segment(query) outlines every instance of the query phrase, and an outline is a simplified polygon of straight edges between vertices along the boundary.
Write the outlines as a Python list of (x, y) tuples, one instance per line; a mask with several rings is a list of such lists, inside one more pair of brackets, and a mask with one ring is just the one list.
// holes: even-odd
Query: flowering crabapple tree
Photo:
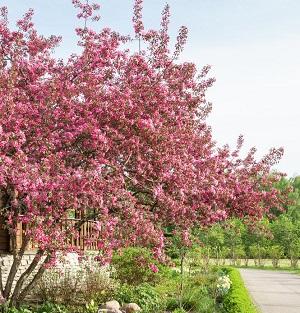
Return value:
[[(76, 237), (82, 224), (91, 219), (96, 221), (92, 239), (98, 246), (100, 263), (109, 261), (113, 250), (120, 247), (138, 245), (150, 247), (158, 259), (163, 257), (165, 239), (164, 228), (171, 226), (182, 234), (183, 242), (189, 240), (189, 230), (196, 225), (208, 225), (231, 216), (260, 217), (270, 208), (281, 206), (282, 196), (271, 185), (280, 178), (279, 174), (270, 174), (270, 167), (278, 161), (283, 153), (282, 149), (273, 149), (262, 159), (256, 162), (253, 148), (245, 158), (239, 157), (243, 139), (239, 138), (236, 150), (231, 151), (228, 146), (217, 148), (205, 120), (212, 107), (205, 99), (205, 93), (215, 80), (208, 78), (209, 65), (198, 72), (193, 63), (179, 63), (178, 58), (187, 40), (187, 28), (181, 27), (172, 53), (169, 46), (169, 6), (163, 9), (160, 30), (145, 30), (142, 19), (142, 0), (135, 0), (133, 20), (134, 36), (123, 36), (106, 27), (97, 33), (89, 25), (91, 20), (97, 20), (98, 4), (73, 0), (74, 6), (79, 10), (78, 17), (84, 19), (84, 27), (76, 29), (80, 53), (71, 55), (66, 61), (53, 57), (53, 50), (62, 39), (54, 36), (46, 38), (38, 34), (32, 22), (33, 11), (29, 10), (17, 24), (17, 30), (10, 29), (7, 8), (1, 8), (0, 37), (0, 211), (10, 235), (13, 261), (6, 283), (0, 280), (1, 296), (13, 305), (22, 301), (48, 266), (54, 264), (57, 252), (72, 251), (70, 236)], [(34, 260), (13, 285), (25, 251), (30, 242), (34, 242), (37, 250)], [(126, 49), (126, 43), (137, 39), (142, 41), (145, 48), (136, 53)], [(74, 224), (65, 224), (71, 210), (76, 210), (80, 219)], [(21, 247), (17, 248), (17, 227), (20, 222), (23, 226), (23, 238)]]

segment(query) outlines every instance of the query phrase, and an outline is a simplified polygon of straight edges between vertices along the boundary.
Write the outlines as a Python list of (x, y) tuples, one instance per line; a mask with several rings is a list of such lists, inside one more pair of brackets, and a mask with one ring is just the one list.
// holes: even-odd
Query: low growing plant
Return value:
[(84, 312), (87, 313), (97, 313), (98, 311), (99, 305), (93, 300), (89, 301), (91, 302), (85, 304), (85, 308)]
[(143, 313), (147, 313), (160, 312), (165, 308), (165, 303), (164, 299), (155, 289), (155, 288), (147, 283), (146, 283), (136, 286), (125, 284), (121, 285), (114, 295), (114, 299), (118, 300), (121, 304), (133, 302), (138, 304), (142, 309)]
[(61, 305), (48, 302), (46, 302), (40, 306), (34, 311), (32, 312), (37, 313), (69, 313), (69, 311), (66, 307)]
[(17, 308), (13, 307), (11, 308), (5, 307), (1, 307), (1, 312), (6, 313), (73, 313), (68, 310), (68, 308), (62, 305), (56, 304), (50, 302), (46, 302), (41, 305), (34, 307), (31, 308), (27, 307), (21, 307)]
[(186, 313), (187, 311), (182, 308), (177, 308), (171, 313)]

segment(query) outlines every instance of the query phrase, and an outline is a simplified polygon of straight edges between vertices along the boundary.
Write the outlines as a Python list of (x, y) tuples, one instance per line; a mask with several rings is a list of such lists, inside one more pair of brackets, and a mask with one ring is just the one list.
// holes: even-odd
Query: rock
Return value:
[(100, 309), (99, 308), (98, 313), (121, 313), (123, 312), (117, 309)]
[(141, 311), (141, 308), (135, 303), (131, 303), (123, 305), (121, 309), (126, 313), (132, 313)]
[(117, 309), (100, 309), (99, 308), (98, 313), (121, 313), (123, 312)]
[(118, 301), (114, 300), (110, 301), (109, 301), (102, 305), (101, 305), (99, 309), (117, 310), (120, 310), (120, 305)]

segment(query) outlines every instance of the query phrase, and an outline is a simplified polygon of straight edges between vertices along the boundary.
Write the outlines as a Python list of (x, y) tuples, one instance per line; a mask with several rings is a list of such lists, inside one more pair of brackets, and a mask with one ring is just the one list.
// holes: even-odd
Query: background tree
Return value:
[(199, 238), (205, 246), (209, 247), (210, 249), (210, 256), (214, 258), (216, 258), (216, 263), (219, 264), (220, 260), (223, 256), (223, 254), (222, 254), (225, 241), (224, 234), (224, 226), (219, 223), (217, 223), (206, 229), (204, 231), (200, 231)]
[(264, 265), (266, 258), (271, 258), (274, 267), (278, 267), (281, 258), (290, 258), (291, 266), (296, 268), (299, 258), (299, 246), (298, 238), (300, 237), (299, 200), (299, 179), (296, 177), (288, 179), (282, 177), (280, 181), (274, 183), (274, 187), (280, 190), (282, 194), (286, 194), (286, 199), (279, 211), (273, 208), (262, 219), (234, 218), (228, 219), (227, 221), (218, 223), (206, 228), (202, 228), (199, 237), (209, 251), (213, 253), (218, 245), (217, 238), (224, 238), (222, 249), (227, 257), (238, 261), (237, 255), (244, 258), (244, 265), (248, 265), (249, 258), (254, 258), (257, 265)]
[(248, 253), (250, 245), (258, 245), (264, 248), (267, 248), (270, 243), (271, 242), (269, 241), (273, 239), (273, 235), (272, 232), (270, 228), (271, 227), (269, 219), (268, 220), (265, 216), (264, 218), (258, 221), (252, 222), (250, 220), (250, 224), (247, 220), (246, 230), (243, 234), (243, 240), (245, 247), (245, 248)]
[(292, 190), (289, 195), (289, 200), (290, 198), (291, 202), (288, 208), (288, 215), (295, 221), (299, 221), (300, 219), (300, 176), (298, 176), (294, 178), (290, 180), (292, 181), (291, 182)]
[(243, 243), (242, 239), (245, 231), (245, 226), (241, 220), (235, 218), (235, 219), (228, 220), (226, 224), (225, 225), (225, 232), (224, 236), (226, 245), (229, 249), (229, 254), (232, 264), (235, 265), (237, 264), (237, 260), (243, 255)]
[(288, 255), (290, 250), (290, 246), (294, 240), (298, 238), (298, 235), (296, 231), (296, 228), (291, 219), (289, 219), (287, 215), (282, 215), (275, 221), (271, 225), (274, 238), (274, 242), (278, 244), (284, 248), (284, 251), (285, 255)]

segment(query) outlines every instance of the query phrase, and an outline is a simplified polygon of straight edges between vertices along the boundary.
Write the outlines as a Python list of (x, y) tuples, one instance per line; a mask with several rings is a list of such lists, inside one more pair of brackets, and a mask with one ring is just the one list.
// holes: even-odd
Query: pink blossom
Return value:
[(155, 264), (151, 263), (149, 266), (150, 270), (155, 273), (157, 273), (159, 270), (157, 266)]

